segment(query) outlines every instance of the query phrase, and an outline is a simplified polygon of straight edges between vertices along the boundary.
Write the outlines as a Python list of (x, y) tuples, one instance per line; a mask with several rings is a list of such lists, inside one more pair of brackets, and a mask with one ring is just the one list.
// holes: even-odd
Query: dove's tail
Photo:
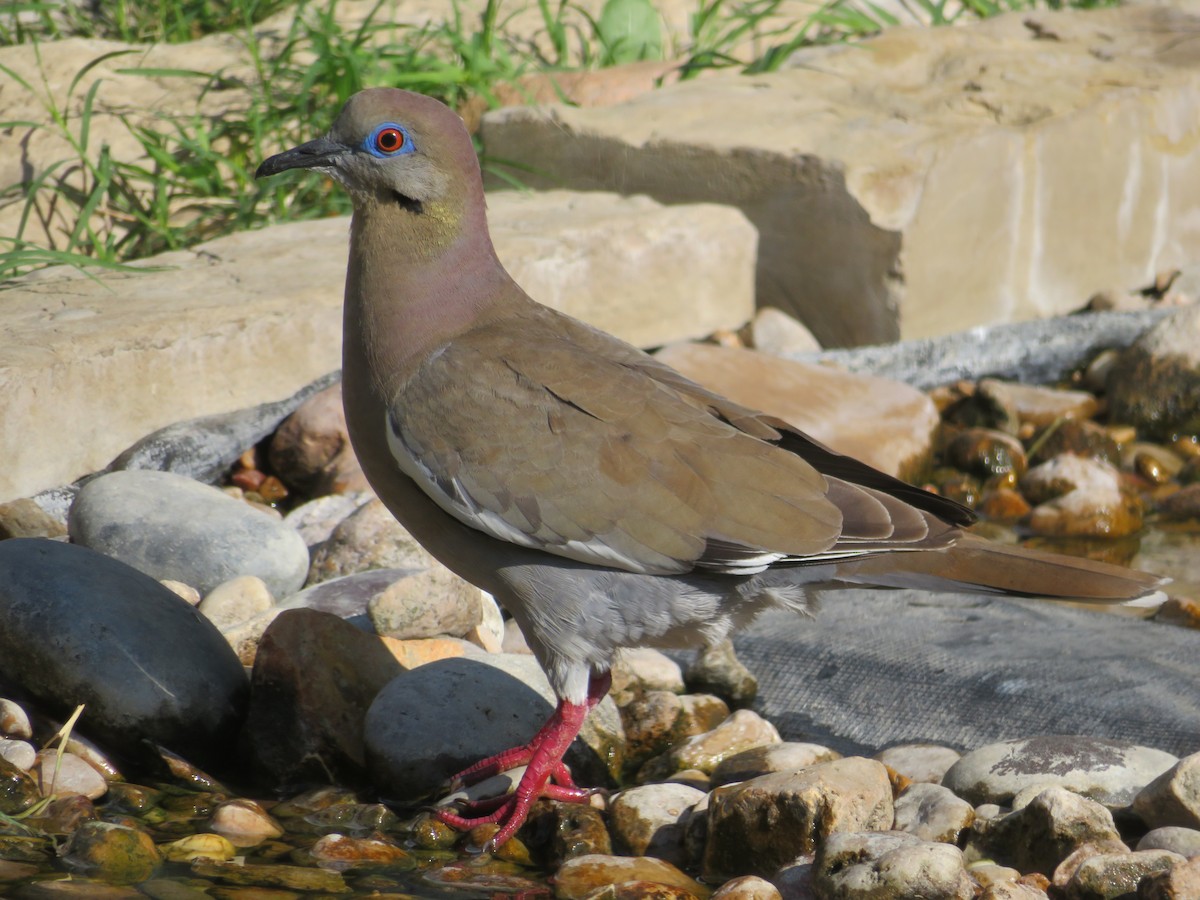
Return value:
[(944, 549), (915, 552), (895, 552), (845, 563), (839, 566), (838, 577), (842, 581), (883, 586), (939, 590), (958, 589), (977, 592), (1001, 593), (1098, 603), (1124, 603), (1140, 606), (1158, 606), (1166, 597), (1158, 588), (1170, 580), (1143, 572), (1101, 562), (988, 541), (971, 535), (963, 535), (956, 543)]

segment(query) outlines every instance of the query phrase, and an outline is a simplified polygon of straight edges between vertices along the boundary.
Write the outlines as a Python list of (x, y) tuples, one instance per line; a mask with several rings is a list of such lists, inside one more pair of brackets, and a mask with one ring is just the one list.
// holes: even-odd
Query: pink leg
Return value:
[(576, 786), (561, 759), (579, 731), (587, 715), (602, 699), (611, 685), (611, 677), (607, 672), (591, 678), (586, 704), (575, 704), (562, 700), (554, 713), (529, 744), (485, 759), (455, 776), (454, 782), (473, 783), (519, 765), (527, 764), (527, 768), (514, 792), (501, 797), (467, 804), (466, 811), (488, 813), (477, 817), (466, 817), (441, 809), (435, 813), (440, 820), (458, 829), (466, 830), (481, 824), (501, 823), (500, 829), (489, 843), (494, 847), (502, 844), (515, 834), (524, 823), (533, 804), (541, 796), (572, 802), (584, 800), (590, 792)]

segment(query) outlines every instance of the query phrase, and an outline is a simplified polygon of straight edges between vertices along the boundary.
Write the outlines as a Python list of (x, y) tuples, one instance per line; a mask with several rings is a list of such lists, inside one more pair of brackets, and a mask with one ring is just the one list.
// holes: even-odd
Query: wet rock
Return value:
[(255, 846), (269, 839), (280, 837), (283, 833), (283, 828), (267, 814), (265, 810), (255, 801), (240, 798), (219, 804), (212, 814), (209, 826), (213, 832), (224, 837), (236, 847), (242, 848)]
[(975, 507), (986, 520), (1004, 522), (1014, 522), (1023, 518), (1030, 513), (1032, 507), (1019, 492), (1010, 488), (1000, 488), (985, 492), (980, 501)]
[[(48, 799), (48, 803), (37, 808), (37, 815), (31, 815), (23, 820), (28, 827), (46, 834), (71, 835), (86, 822), (97, 821), (100, 817), (93, 802), (82, 794), (70, 793), (60, 793)], [(115, 817), (116, 824), (134, 824)]]
[[(426, 664), (392, 680), (374, 699), (365, 717), (364, 732), (367, 766), (376, 784), (389, 796), (409, 799), (423, 796), (437, 789), (447, 778), (481, 758), (528, 742), (550, 715), (557, 702), (539, 666), (531, 656), (492, 653), (482, 660), (448, 659)], [(585, 722), (584, 730), (568, 752), (567, 762), (580, 784), (604, 783), (620, 771), (622, 732), (615, 706), (607, 697)]]
[(728, 639), (707, 646), (698, 653), (686, 670), (684, 677), (690, 691), (697, 693), (708, 693), (722, 698), (734, 709), (751, 706), (757, 694), (757, 678), (738, 660), (732, 642)]
[(198, 608), (215, 626), (223, 632), (271, 608), (275, 602), (269, 588), (262, 579), (252, 575), (236, 577), (217, 585), (201, 601)]
[(1161, 849), (1169, 850), (1188, 858), (1200, 856), (1200, 830), (1196, 829), (1177, 826), (1162, 826), (1153, 829), (1145, 834), (1139, 841), (1136, 850)]
[(1151, 828), (1174, 825), (1187, 828), (1200, 829), (1200, 753), (1195, 753), (1182, 759), (1145, 786), (1133, 800), (1133, 811)]
[(683, 703), (679, 695), (669, 691), (658, 690), (649, 692), (621, 707), (620, 712), (626, 738), (626, 766), (630, 772), (635, 772), (648, 760), (666, 751), (677, 738), (677, 726), (682, 715)]
[(67, 530), (64, 524), (46, 512), (34, 500), (27, 498), (21, 498), (0, 504), (0, 539), (44, 537), (49, 538), (65, 536)]
[(961, 851), (950, 845), (924, 842), (911, 835), (892, 832), (862, 833), (831, 833), (817, 852), (813, 870), (813, 882), (819, 896), (833, 900), (885, 900), (898, 897), (919, 897), (940, 900), (972, 900), (975, 894), (974, 885), (965, 870)]
[(1030, 502), (1037, 504), (1030, 514), (1027, 525), (1037, 534), (1055, 536), (1117, 537), (1131, 534), (1142, 527), (1142, 506), (1139, 497), (1122, 489), (1119, 472), (1107, 463), (1066, 454), (1057, 457), (1030, 470), (1020, 484)]
[(236, 847), (226, 838), (218, 834), (202, 832), (182, 838), (160, 847), (161, 852), (166, 860), (173, 862), (189, 862), (199, 858), (224, 860), (232, 859), (238, 852)]
[(1038, 794), (1028, 805), (988, 824), (980, 840), (982, 846), (995, 855), (996, 860), (1024, 872), (1051, 873), (1076, 849), (1086, 844), (1120, 840), (1110, 812), (1100, 804), (1059, 787), (1051, 787)]
[(1055, 784), (1114, 808), (1128, 805), (1140, 789), (1175, 763), (1177, 758), (1165, 752), (1123, 742), (1087, 736), (1061, 736), (1049, 735), (990, 744), (965, 755), (947, 771), (942, 784), (970, 803), (1008, 803), (1018, 791), (1035, 784)]
[(636, 880), (682, 888), (701, 900), (707, 900), (712, 893), (708, 888), (686, 875), (670, 863), (652, 858), (635, 858), (597, 854), (572, 858), (561, 866), (555, 876), (555, 895), (558, 900), (584, 900), (595, 888)]
[(1106, 428), (1089, 420), (1072, 420), (1048, 426), (1035, 434), (1029, 445), (1034, 448), (1030, 460), (1031, 465), (1038, 465), (1062, 455), (1072, 455), (1108, 463), (1116, 467), (1120, 461), (1119, 445)]
[(78, 727), (109, 749), (135, 755), (144, 754), (143, 739), (175, 749), (206, 766), (229, 759), (246, 702), (247, 682), (241, 664), (216, 629), (195, 609), (152, 578), (116, 560), (75, 545), (37, 539), (16, 539), (0, 543), (0, 652), (0, 680), (21, 687), (51, 714), (67, 716), (78, 702), (86, 705)]
[(652, 648), (626, 648), (619, 652), (611, 671), (613, 682), (610, 694), (618, 706), (623, 706), (649, 692), (660, 691), (682, 694), (685, 689), (683, 674), (679, 664), (661, 652)]
[(264, 580), (275, 597), (285, 597), (298, 589), (304, 582), (308, 566), (308, 550), (295, 530), (210, 486), (173, 473), (140, 470), (112, 472), (92, 480), (81, 489), (70, 510), (69, 527), (72, 541), (120, 560), (158, 579), (172, 578), (192, 585), (204, 594), (236, 575), (257, 575)]
[(370, 490), (351, 447), (341, 397), (341, 383), (339, 382), (312, 395), (281, 423), (272, 438), (268, 452), (269, 464), (289, 486), (314, 496)]
[(819, 763), (841, 758), (841, 754), (821, 745), (801, 742), (785, 742), (748, 749), (732, 755), (721, 761), (712, 772), (712, 784), (716, 786), (747, 780), (771, 773), (798, 771)]
[(26, 771), (4, 758), (0, 758), (0, 814), (13, 815), (22, 812), (41, 799), (41, 793), (35, 779)]
[(1185, 862), (1184, 858), (1172, 852), (1163, 850), (1149, 850), (1145, 851), (1094, 855), (1082, 862), (1066, 886), (1065, 894), (1068, 900), (1114, 900), (1119, 897), (1131, 895), (1138, 890), (1139, 884), (1147, 876), (1170, 871), (1175, 865)]
[(1200, 519), (1200, 483), (1195, 483), (1184, 487), (1165, 498), (1158, 505), (1158, 512), (1165, 518), (1178, 520), (1191, 519)]
[(426, 638), (440, 635), (463, 636), (482, 623), (483, 611), (480, 601), (480, 590), (440, 565), (397, 580), (369, 601), (368, 612), (376, 634), (401, 639)]
[(783, 900), (783, 896), (775, 885), (768, 881), (757, 876), (743, 876), (726, 881), (712, 896), (712, 900)]
[(1032, 885), (1019, 882), (1009, 882), (990, 885), (978, 896), (976, 900), (1049, 900), (1046, 892)]
[(879, 752), (872, 757), (911, 781), (925, 783), (940, 783), (947, 770), (961, 758), (961, 754), (951, 748), (936, 744), (922, 743), (897, 745)]
[(98, 799), (106, 793), (108, 786), (104, 777), (83, 759), (73, 753), (68, 752), (60, 754), (54, 750), (43, 750), (37, 754), (36, 762), (29, 772), (38, 782), (39, 788), (46, 797), (56, 794), (78, 794), (91, 799)]
[(552, 802), (544, 804), (544, 808), (533, 822), (533, 829), (537, 834), (549, 834), (547, 852), (552, 866), (560, 865), (567, 860), (594, 854), (608, 855), (613, 853), (612, 842), (604, 818), (599, 810), (585, 804)]
[(876, 761), (855, 757), (820, 763), (798, 772), (772, 774), (718, 789), (710, 796), (708, 822), (709, 834), (704, 860), (705, 877), (714, 878), (753, 874), (767, 876), (802, 853), (812, 852), (833, 832), (889, 829), (894, 817), (891, 786), (884, 766)]
[(894, 827), (896, 831), (908, 833), (924, 841), (957, 844), (961, 833), (971, 825), (975, 818), (974, 807), (957, 797), (949, 790), (939, 785), (922, 783), (914, 783), (896, 798)]
[(1027, 462), (1024, 449), (1020, 442), (1010, 435), (990, 429), (972, 428), (964, 431), (953, 438), (946, 448), (945, 453), (948, 462), (957, 468), (984, 479), (1012, 472), (1018, 479), (1026, 472)]
[(310, 586), (330, 579), (371, 569), (387, 569), (425, 570), (442, 566), (399, 524), (379, 499), (371, 499), (337, 525), (328, 540), (314, 551), (307, 581)]
[(1027, 423), (1036, 427), (1045, 427), (1060, 419), (1090, 419), (1097, 411), (1098, 403), (1090, 392), (1070, 390), (989, 379), (979, 381), (978, 393), (989, 398), (1010, 412), (1011, 417), (1021, 423)]
[(15, 702), (6, 698), (0, 698), (0, 733), (10, 738), (26, 739), (32, 737), (32, 730), (28, 716), (23, 708)]
[(96, 821), (85, 823), (76, 830), (63, 849), (62, 860), (69, 867), (86, 875), (91, 875), (116, 884), (130, 884), (147, 880), (163, 860), (149, 834), (131, 827)]
[(677, 744), (664, 756), (651, 761), (638, 777), (642, 779), (663, 777), (687, 769), (696, 769), (710, 774), (724, 759), (751, 748), (781, 743), (776, 728), (756, 713), (743, 709), (735, 712), (710, 731), (690, 737)]
[(1178, 625), (1183, 627), (1200, 629), (1200, 600), (1178, 597), (1169, 597), (1155, 615), (1156, 621)]
[(18, 887), (11, 896), (15, 900), (93, 900), (143, 900), (145, 894), (133, 888), (110, 884), (92, 878), (73, 877), (71, 881), (35, 881)]
[(1191, 305), (1172, 314), (1146, 333), (1120, 355), (1109, 375), (1107, 383), (1111, 417), (1116, 421), (1129, 422), (1153, 437), (1171, 439), (1177, 434), (1200, 434), (1200, 328), (1200, 305)]
[(388, 841), (371, 838), (358, 838), (340, 834), (330, 834), (319, 839), (309, 850), (311, 857), (324, 868), (346, 869), (359, 867), (365, 864), (385, 864), (392, 870), (405, 868), (416, 864), (411, 855), (402, 848)]
[(1195, 897), (1200, 897), (1200, 858), (1193, 858), (1188, 861), (1174, 866), (1170, 871), (1147, 876), (1138, 884), (1138, 900), (1188, 900)]
[(244, 885), (293, 891), (340, 894), (351, 893), (343, 877), (338, 873), (316, 868), (274, 864), (244, 865), (234, 859), (230, 861), (200, 858), (192, 861), (191, 868), (193, 875), (203, 878), (209, 878), (235, 885)]
[(697, 896), (685, 888), (648, 881), (635, 880), (622, 882), (598, 888), (588, 895), (587, 900), (697, 900)]
[(282, 612), (264, 633), (251, 675), (251, 697), (241, 741), (247, 758), (258, 773), (277, 785), (335, 778), (354, 784), (363, 783), (366, 778), (362, 720), (379, 691), (404, 669), (377, 637), (361, 631), (336, 616), (307, 609), (295, 609)]
[(704, 792), (681, 784), (657, 784), (630, 788), (622, 791), (612, 799), (609, 809), (610, 824), (617, 846), (632, 856), (649, 856), (664, 859), (683, 868), (687, 862), (683, 839), (685, 819), (692, 807), (705, 798)]
[(37, 756), (37, 752), (33, 745), (23, 740), (0, 738), (0, 759), (5, 761), (22, 770), (27, 771), (33, 766)]

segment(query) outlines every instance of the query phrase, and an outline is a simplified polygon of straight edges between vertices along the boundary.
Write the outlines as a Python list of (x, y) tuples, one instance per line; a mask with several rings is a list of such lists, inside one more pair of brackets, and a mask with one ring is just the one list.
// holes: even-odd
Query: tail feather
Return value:
[(849, 562), (838, 567), (838, 578), (844, 581), (884, 586), (941, 589), (956, 587), (966, 590), (1087, 601), (1095, 603), (1120, 603), (1148, 597), (1169, 580), (1161, 577), (1111, 564), (989, 541), (970, 535), (963, 535), (955, 544), (942, 550), (892, 553)]

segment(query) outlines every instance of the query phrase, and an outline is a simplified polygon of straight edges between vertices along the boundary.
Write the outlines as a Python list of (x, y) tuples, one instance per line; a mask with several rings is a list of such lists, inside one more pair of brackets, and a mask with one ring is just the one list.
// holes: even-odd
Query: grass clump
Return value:
[[(141, 50), (114, 50), (84, 64), (75, 75), (64, 98), (56, 99), (44, 74), (40, 83), (0, 64), (0, 75), (34, 97), (44, 113), (37, 121), (0, 122), (0, 129), (49, 130), (64, 149), (63, 156), (0, 192), (0, 206), (21, 205), (16, 233), (0, 236), (0, 281), (50, 263), (111, 266), (271, 222), (346, 213), (347, 199), (317, 175), (280, 185), (256, 183), (252, 174), (262, 158), (325, 130), (345, 100), (366, 86), (386, 84), (430, 94), (455, 107), (476, 96), (495, 106), (500, 85), (515, 85), (529, 72), (606, 66), (646, 59), (675, 58), (685, 79), (710, 68), (737, 68), (750, 74), (775, 70), (803, 46), (841, 42), (872, 34), (903, 18), (940, 25), (1041, 4), (1056, 8), (1066, 0), (901, 0), (886, 9), (874, 0), (831, 0), (800, 22), (782, 15), (783, 0), (698, 0), (683, 47), (668, 47), (653, 0), (607, 0), (595, 18), (569, 0), (504, 0), (536, 4), (541, 26), (540, 40), (515, 43), (498, 0), (489, 0), (479, 14), (468, 15), (456, 0), (446, 21), (422, 26), (393, 22), (395, 0), (380, 0), (351, 25), (335, 0), (298, 5), (289, 19), (286, 0), (123, 0), (94, 4), (29, 0), (12, 4), (0, 15), (0, 44), (29, 43), (74, 36), (109, 38), (135, 44), (184, 42), (219, 31), (236, 35), (243, 51), (239, 74), (146, 67)], [(195, 83), (193, 108), (153, 114), (116, 114), (139, 150), (134, 160), (119, 157), (93, 137), (102, 70), (129, 62), (115, 73)], [(1075, 6), (1105, 5), (1112, 0), (1068, 0)]]

